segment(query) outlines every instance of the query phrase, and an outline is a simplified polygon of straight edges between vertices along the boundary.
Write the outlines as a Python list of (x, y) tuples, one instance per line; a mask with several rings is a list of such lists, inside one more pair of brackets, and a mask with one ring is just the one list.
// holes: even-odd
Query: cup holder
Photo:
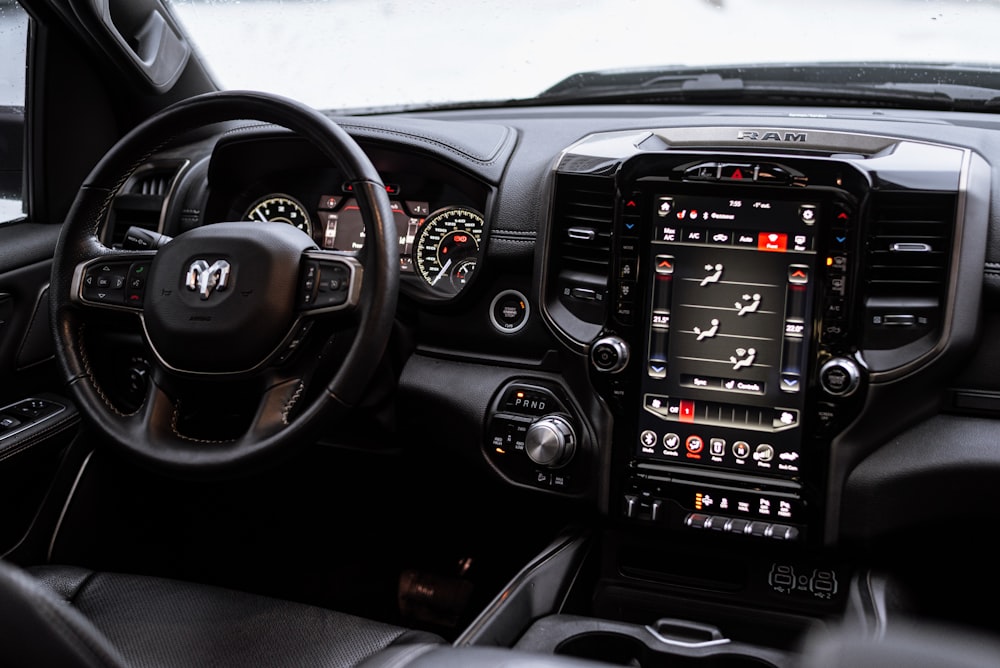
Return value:
[(646, 665), (642, 660), (649, 649), (640, 641), (633, 638), (607, 633), (589, 633), (568, 639), (556, 648), (556, 654), (589, 659), (616, 665), (629, 666), (642, 666)]
[(601, 662), (608, 665), (629, 666), (640, 668), (787, 668), (791, 663), (792, 655), (787, 651), (762, 644), (730, 639), (714, 625), (673, 618), (661, 618), (649, 626), (570, 615), (551, 615), (537, 620), (517, 643), (516, 648), (543, 654), (552, 654)]
[(616, 633), (591, 632), (566, 639), (556, 649), (555, 654), (593, 660), (615, 665), (647, 668), (778, 668), (775, 663), (758, 657), (728, 652), (724, 649), (720, 649), (713, 653), (696, 656), (686, 656), (680, 653), (653, 649), (639, 639)]

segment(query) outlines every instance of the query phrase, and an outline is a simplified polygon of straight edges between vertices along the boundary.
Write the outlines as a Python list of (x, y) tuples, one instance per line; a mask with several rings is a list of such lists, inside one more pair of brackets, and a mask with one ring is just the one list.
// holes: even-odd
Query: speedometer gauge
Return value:
[(419, 229), (414, 247), (414, 264), (418, 274), (433, 290), (447, 295), (456, 294), (464, 287), (475, 267), (484, 226), (484, 220), (481, 214), (470, 209), (454, 207), (442, 209), (430, 215)]
[(248, 210), (244, 216), (246, 220), (264, 222), (279, 222), (289, 224), (305, 232), (311, 236), (312, 232), (310, 218), (304, 207), (296, 200), (290, 196), (283, 194), (273, 194), (260, 199)]

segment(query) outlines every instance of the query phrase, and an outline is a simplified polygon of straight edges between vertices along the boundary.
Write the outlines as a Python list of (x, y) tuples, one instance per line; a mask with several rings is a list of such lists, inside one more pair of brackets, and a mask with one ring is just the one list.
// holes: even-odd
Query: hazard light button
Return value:
[(723, 180), (730, 180), (737, 181), (742, 180), (751, 181), (755, 180), (756, 166), (752, 164), (725, 164), (721, 166), (719, 173), (719, 178)]

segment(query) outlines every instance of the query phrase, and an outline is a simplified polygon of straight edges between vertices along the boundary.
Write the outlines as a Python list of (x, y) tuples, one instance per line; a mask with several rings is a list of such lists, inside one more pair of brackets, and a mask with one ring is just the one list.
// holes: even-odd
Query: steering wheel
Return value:
[[(149, 465), (182, 475), (223, 474), (255, 466), (308, 440), (325, 420), (358, 403), (386, 347), (395, 312), (399, 275), (398, 248), (391, 207), (384, 185), (370, 160), (347, 133), (322, 114), (290, 99), (257, 92), (219, 92), (186, 99), (151, 117), (122, 138), (96, 165), (80, 189), (64, 224), (55, 253), (50, 288), (51, 311), (58, 361), (81, 412), (113, 444)], [(132, 251), (107, 248), (98, 238), (117, 194), (137, 167), (179, 135), (214, 123), (250, 119), (284, 127), (310, 142), (341, 171), (351, 185), (364, 221), (366, 242), (361, 261), (352, 254), (318, 250), (311, 237), (290, 225), (236, 222), (206, 225), (180, 234), (158, 250)], [(130, 312), (139, 318), (153, 370), (139, 409), (126, 412), (103, 390), (85, 339), (86, 328), (108, 311)], [(204, 410), (236, 383), (252, 388), (257, 404), (248, 425), (238, 436), (217, 440), (184, 433), (180, 418), (184, 389), (200, 388), (195, 395)], [(357, 327), (349, 349), (323, 390), (302, 404), (306, 380), (316, 360), (290, 356), (314, 323), (332, 320)]]

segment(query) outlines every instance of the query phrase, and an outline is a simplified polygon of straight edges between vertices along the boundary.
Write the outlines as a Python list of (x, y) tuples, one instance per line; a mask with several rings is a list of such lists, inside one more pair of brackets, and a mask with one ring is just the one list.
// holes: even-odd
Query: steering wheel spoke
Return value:
[(144, 445), (146, 458), (151, 457), (160, 465), (178, 472), (190, 472), (194, 470), (207, 474), (213, 474), (225, 469), (234, 456), (246, 457), (259, 450), (268, 436), (274, 436), (284, 425), (282, 419), (285, 402), (289, 400), (288, 387), (294, 387), (298, 381), (288, 380), (282, 385), (274, 386), (264, 393), (251, 426), (243, 435), (226, 435), (206, 434), (190, 430), (185, 423), (184, 415), (198, 399), (181, 391), (162, 376), (159, 382), (150, 382), (141, 408), (135, 414), (118, 416), (123, 432)]
[(360, 262), (351, 254), (326, 251), (310, 251), (303, 254), (301, 275), (299, 283), (297, 303), (301, 313), (311, 315), (355, 310), (360, 301), (364, 270)]
[(305, 388), (305, 382), (299, 378), (281, 378), (268, 387), (264, 392), (258, 404), (256, 412), (249, 428), (243, 438), (249, 442), (259, 442), (273, 436), (287, 427), (291, 423), (293, 410), (302, 398)]
[(141, 312), (146, 294), (147, 277), (156, 252), (130, 252), (128, 253), (109, 253), (78, 264), (74, 270), (71, 288), (71, 299), (76, 303), (91, 308)]

